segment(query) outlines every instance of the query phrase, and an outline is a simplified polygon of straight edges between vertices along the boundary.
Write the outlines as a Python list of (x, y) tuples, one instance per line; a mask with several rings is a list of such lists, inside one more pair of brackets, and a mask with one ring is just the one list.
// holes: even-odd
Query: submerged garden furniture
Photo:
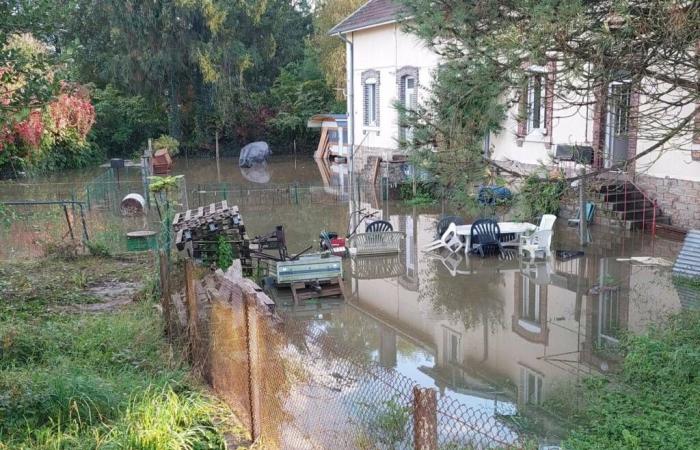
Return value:
[(446, 231), (450, 224), (454, 224), (458, 226), (464, 225), (464, 219), (458, 216), (445, 216), (440, 219), (437, 224), (436, 229), (436, 239), (439, 239)]
[(393, 231), (393, 227), (390, 222), (382, 220), (377, 220), (370, 223), (366, 228), (366, 233), (381, 232), (389, 232)]
[(386, 231), (384, 232), (377, 232), (359, 233), (352, 236), (346, 240), (348, 249), (351, 256), (358, 255), (373, 255), (395, 253), (399, 253), (401, 241), (405, 236), (403, 232), (395, 231)]
[[(585, 211), (586, 211), (585, 215), (586, 223), (589, 224), (592, 222), (595, 212), (596, 208), (595, 204), (591, 202), (587, 202), (585, 206)], [(569, 219), (567, 223), (569, 227), (574, 227), (579, 225), (581, 217), (581, 211), (579, 207), (575, 214), (575, 218)]]
[(535, 232), (529, 235), (522, 235), (520, 238), (519, 253), (522, 255), (529, 254), (531, 261), (541, 252), (547, 257), (551, 256), (551, 244), (554, 224), (556, 220), (556, 216), (552, 215), (544, 215), (541, 220), (540, 225)]
[(427, 245), (424, 249), (428, 251), (436, 250), (440, 248), (447, 248), (452, 253), (459, 251), (463, 247), (463, 242), (458, 233), (458, 226), (451, 222), (440, 238)]
[(503, 253), (503, 247), (500, 241), (500, 228), (497, 222), (491, 219), (479, 219), (471, 226), (470, 233), (470, 238), (469, 253), (479, 253), (482, 258), (486, 255), (485, 251), (492, 249), (498, 249), (499, 253)]

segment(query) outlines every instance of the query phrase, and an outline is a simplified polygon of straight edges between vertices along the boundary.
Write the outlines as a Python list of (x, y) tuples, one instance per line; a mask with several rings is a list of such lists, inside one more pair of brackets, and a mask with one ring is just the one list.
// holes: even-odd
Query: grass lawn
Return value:
[[(240, 439), (243, 434), (227, 407), (217, 400), (191, 375), (179, 352), (166, 344), (161, 319), (152, 296), (154, 265), (149, 258), (131, 258), (127, 259), (81, 257), (69, 260), (50, 258), (34, 262), (0, 264), (0, 449), (225, 449), (225, 442)], [(97, 311), (82, 305), (98, 305), (104, 298), (94, 294), (101, 285), (117, 286), (121, 283), (138, 286), (137, 301)]]

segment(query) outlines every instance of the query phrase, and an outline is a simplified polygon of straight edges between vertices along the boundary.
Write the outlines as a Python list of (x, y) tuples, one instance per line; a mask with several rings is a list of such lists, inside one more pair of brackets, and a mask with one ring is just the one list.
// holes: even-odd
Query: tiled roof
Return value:
[(330, 35), (352, 31), (398, 20), (400, 15), (404, 11), (404, 7), (394, 0), (370, 0), (359, 8), (329, 31)]

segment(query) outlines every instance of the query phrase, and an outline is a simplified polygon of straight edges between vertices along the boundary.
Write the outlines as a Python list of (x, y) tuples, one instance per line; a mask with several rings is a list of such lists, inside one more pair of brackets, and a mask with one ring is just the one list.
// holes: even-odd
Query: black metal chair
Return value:
[(366, 233), (381, 232), (388, 232), (393, 231), (393, 227), (390, 222), (385, 221), (381, 220), (377, 220), (369, 224), (366, 228)]
[(480, 219), (473, 223), (470, 232), (470, 253), (474, 253), (478, 252), (482, 258), (486, 255), (485, 250), (487, 252), (492, 249), (498, 249), (499, 253), (503, 255), (503, 248), (499, 238), (500, 238), (500, 228), (497, 222), (491, 219)]
[(441, 218), (438, 223), (436, 227), (436, 238), (439, 239), (445, 232), (451, 223), (453, 223), (458, 226), (465, 224), (463, 219), (458, 216), (446, 216)]

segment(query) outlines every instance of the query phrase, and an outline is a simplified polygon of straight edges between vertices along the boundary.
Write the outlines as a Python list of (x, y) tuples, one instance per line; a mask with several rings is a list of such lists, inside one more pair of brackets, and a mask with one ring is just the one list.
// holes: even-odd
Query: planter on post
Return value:
[(437, 450), (437, 393), (434, 389), (426, 388), (421, 388), (417, 386), (413, 388), (413, 409), (414, 431), (414, 448), (417, 450)]

